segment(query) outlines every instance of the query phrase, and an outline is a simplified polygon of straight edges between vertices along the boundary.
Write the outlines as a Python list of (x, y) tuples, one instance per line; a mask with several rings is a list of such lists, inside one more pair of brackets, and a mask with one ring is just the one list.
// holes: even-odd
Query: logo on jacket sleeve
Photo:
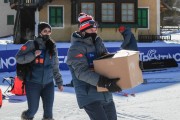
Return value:
[(83, 54), (78, 54), (74, 57), (77, 58), (82, 58), (83, 56)]
[(23, 45), (21, 48), (22, 51), (25, 51), (27, 48), (27, 46)]
[(89, 68), (93, 68), (94, 67), (93, 64), (93, 60), (96, 59), (96, 53), (94, 52), (89, 52), (88, 54), (87, 52), (87, 56), (86, 54), (89, 66)]

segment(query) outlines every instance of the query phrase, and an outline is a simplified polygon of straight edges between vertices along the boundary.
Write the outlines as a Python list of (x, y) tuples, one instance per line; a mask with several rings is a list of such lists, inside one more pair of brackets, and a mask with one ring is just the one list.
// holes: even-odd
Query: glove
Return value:
[(109, 92), (119, 92), (123, 90), (119, 87), (119, 85), (118, 87), (116, 83), (121, 79), (119, 78), (114, 78), (110, 79), (104, 76), (100, 76), (99, 79), (98, 84), (96, 84), (100, 87), (103, 87), (108, 89)]
[(143, 67), (143, 61), (139, 61), (139, 66), (141, 70), (145, 69)]

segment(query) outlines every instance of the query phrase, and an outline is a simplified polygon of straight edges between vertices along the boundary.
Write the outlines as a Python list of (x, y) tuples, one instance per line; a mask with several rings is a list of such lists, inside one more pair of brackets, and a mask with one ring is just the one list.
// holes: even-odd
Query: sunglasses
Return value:
[(92, 27), (94, 28), (98, 28), (98, 23), (93, 20), (89, 20), (91, 21), (88, 21), (90, 25), (94, 26)]

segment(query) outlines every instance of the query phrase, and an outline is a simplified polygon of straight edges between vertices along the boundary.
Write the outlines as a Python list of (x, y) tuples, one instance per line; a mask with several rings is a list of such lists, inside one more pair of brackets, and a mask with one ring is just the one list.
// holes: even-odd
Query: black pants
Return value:
[(84, 106), (84, 109), (89, 116), (90, 118), (90, 120), (117, 120), (117, 116), (115, 106), (113, 101), (109, 102), (101, 101), (96, 101), (98, 102), (94, 102), (88, 105)]

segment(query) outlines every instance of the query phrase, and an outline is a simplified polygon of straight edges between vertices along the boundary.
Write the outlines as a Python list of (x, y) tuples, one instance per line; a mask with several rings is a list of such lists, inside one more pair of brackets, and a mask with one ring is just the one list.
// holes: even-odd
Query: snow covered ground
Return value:
[(4, 44), (13, 43), (13, 36), (8, 36), (10, 37), (0, 38), (0, 44)]
[[(180, 88), (180, 68), (173, 68), (165, 70), (154, 72), (143, 72), (143, 78), (147, 80), (147, 84), (142, 84), (132, 89), (125, 90), (122, 92), (131, 93), (135, 93), (135, 97), (129, 95), (129, 97), (122, 96), (120, 93), (114, 93), (114, 99), (116, 106), (117, 110), (118, 120), (178, 120), (180, 117), (179, 110), (180, 112), (180, 92), (179, 94)], [(88, 120), (89, 118), (83, 110), (79, 109), (76, 100), (74, 89), (70, 87), (65, 87), (63, 92), (59, 92), (56, 88), (55, 95), (54, 110), (54, 118), (57, 120)], [(3, 105), (0, 111), (0, 120), (19, 120), (21, 112), (27, 108), (26, 101), (26, 96), (16, 96), (9, 94), (9, 100), (3, 100)], [(13, 72), (9, 73), (0, 73), (0, 87), (4, 92), (8, 86), (7, 82), (1, 83), (4, 77), (14, 76), (16, 74)], [(61, 71), (65, 84), (70, 82), (71, 78), (69, 71)], [(40, 120), (43, 113), (42, 108), (42, 104), (40, 104), (39, 110), (35, 116), (35, 120)]]
[[(170, 68), (158, 71), (148, 72), (143, 72), (143, 77), (147, 82), (147, 84), (142, 84), (132, 89), (124, 90), (122, 92), (131, 93), (135, 93), (135, 97), (131, 96), (126, 97), (121, 95), (121, 93), (114, 93), (114, 99), (117, 110), (118, 120), (180, 120), (180, 92), (180, 66), (176, 68)], [(55, 99), (53, 113), (54, 111), (54, 118), (57, 120), (90, 120), (84, 110), (79, 109), (76, 101), (76, 97), (73, 88), (69, 87), (65, 87), (63, 92), (59, 92), (56, 88), (55, 95)], [(15, 96), (11, 94), (7, 94), (10, 96), (5, 100), (3, 100), (3, 105), (0, 111), (0, 120), (20, 120), (21, 112), (27, 108), (26, 97), (24, 96)], [(4, 77), (15, 76), (15, 72), (7, 73), (9, 72), (0, 73), (0, 87), (4, 92), (8, 86), (7, 82), (2, 83)], [(71, 82), (71, 76), (69, 71), (61, 71), (65, 85)], [(43, 112), (41, 103), (39, 109), (35, 117), (35, 120), (41, 120)], [(179, 43), (175, 45), (179, 45), (180, 37), (180, 33), (172, 34), (172, 38), (174, 38), (173, 43)], [(9, 48), (19, 48), (19, 44), (18, 46), (12, 44), (8, 44), (8, 46), (12, 46)], [(106, 43), (105, 42), (106, 46), (110, 46), (115, 45), (110, 43)], [(7, 48), (7, 44), (5, 47)]]

